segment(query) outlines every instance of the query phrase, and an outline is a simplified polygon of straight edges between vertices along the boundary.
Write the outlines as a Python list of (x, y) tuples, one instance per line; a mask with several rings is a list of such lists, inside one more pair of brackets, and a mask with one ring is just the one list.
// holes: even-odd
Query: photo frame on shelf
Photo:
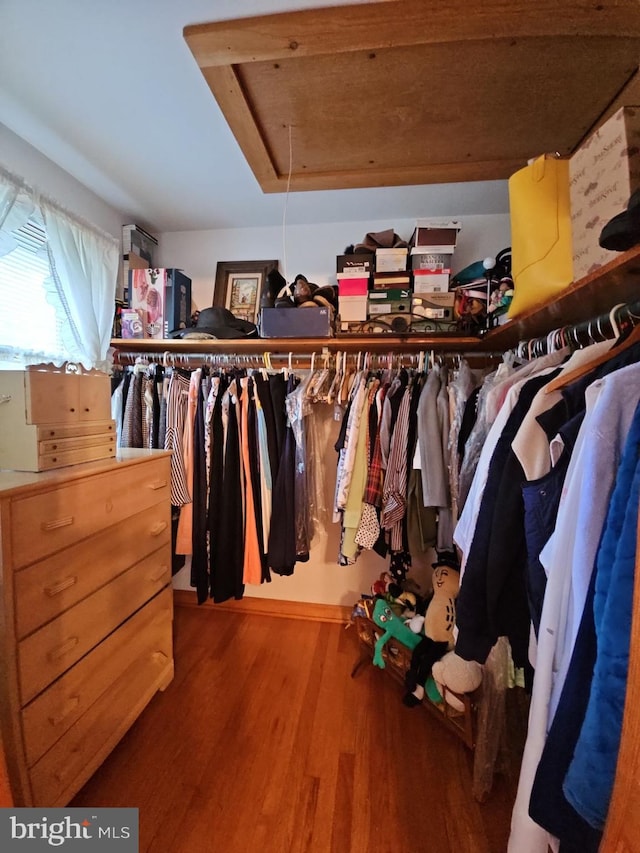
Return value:
[(218, 262), (217, 266), (212, 305), (226, 307), (235, 316), (253, 323), (257, 322), (259, 312), (260, 296), (268, 273), (279, 265), (277, 260), (261, 260), (257, 261), (240, 261)]

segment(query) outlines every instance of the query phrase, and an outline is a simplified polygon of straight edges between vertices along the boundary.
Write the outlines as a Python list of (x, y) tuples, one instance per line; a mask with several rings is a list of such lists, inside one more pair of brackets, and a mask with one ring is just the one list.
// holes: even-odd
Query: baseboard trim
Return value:
[(208, 598), (202, 605), (198, 605), (195, 591), (175, 589), (173, 593), (175, 606), (212, 608), (237, 612), (272, 616), (284, 618), (335, 623), (345, 623), (349, 621), (352, 608), (348, 606), (261, 598), (246, 597), (240, 600), (231, 600), (217, 604)]

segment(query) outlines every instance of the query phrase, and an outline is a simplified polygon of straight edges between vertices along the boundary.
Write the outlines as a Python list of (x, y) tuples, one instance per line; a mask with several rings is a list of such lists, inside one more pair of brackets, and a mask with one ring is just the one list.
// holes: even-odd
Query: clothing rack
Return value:
[(513, 351), (518, 358), (533, 358), (548, 354), (567, 346), (574, 350), (607, 340), (614, 340), (627, 335), (632, 328), (640, 323), (640, 301), (629, 303), (618, 303), (608, 312), (575, 324), (558, 327), (546, 335), (519, 342)]

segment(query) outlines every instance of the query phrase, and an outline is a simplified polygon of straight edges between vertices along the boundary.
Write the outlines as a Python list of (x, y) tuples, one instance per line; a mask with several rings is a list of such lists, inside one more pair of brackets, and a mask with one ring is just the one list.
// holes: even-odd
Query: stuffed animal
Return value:
[(454, 645), (453, 629), (455, 624), (455, 602), (459, 589), (459, 568), (455, 554), (439, 554), (437, 561), (432, 564), (433, 595), (426, 610), (424, 625), (424, 636), (413, 650), (411, 665), (406, 675), (405, 683), (408, 690), (402, 702), (409, 707), (413, 707), (421, 702), (424, 697), (425, 686), (434, 663), (445, 655)]
[[(449, 692), (464, 693), (472, 692), (478, 688), (482, 682), (483, 674), (483, 666), (475, 661), (468, 661), (460, 657), (453, 651), (449, 651), (439, 660), (432, 665), (432, 676), (441, 695), (445, 697), (448, 704), (457, 711), (464, 711), (464, 706), (460, 700)], [(446, 692), (444, 688), (449, 688)]]
[(410, 649), (414, 649), (421, 640), (419, 636), (413, 633), (404, 623), (402, 619), (394, 613), (387, 601), (383, 599), (378, 599), (375, 604), (372, 619), (375, 624), (384, 629), (384, 633), (376, 640), (373, 659), (373, 664), (381, 668), (385, 668), (385, 662), (381, 652), (384, 646), (392, 636)]

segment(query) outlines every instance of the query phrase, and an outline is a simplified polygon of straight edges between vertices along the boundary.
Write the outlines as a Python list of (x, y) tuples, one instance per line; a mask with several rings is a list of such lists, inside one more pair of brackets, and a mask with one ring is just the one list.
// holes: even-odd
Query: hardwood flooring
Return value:
[(373, 666), (365, 666), (353, 680), (349, 675), (359, 652), (354, 627), (178, 606), (175, 621), (176, 677), (165, 692), (157, 695), (126, 736), (70, 805), (86, 807), (130, 806), (140, 808), (140, 853), (303, 853), (504, 853), (518, 775), (496, 776), (491, 796), (482, 805), (472, 798), (472, 759), (464, 745), (421, 708), (407, 709), (401, 704), (401, 686)]

